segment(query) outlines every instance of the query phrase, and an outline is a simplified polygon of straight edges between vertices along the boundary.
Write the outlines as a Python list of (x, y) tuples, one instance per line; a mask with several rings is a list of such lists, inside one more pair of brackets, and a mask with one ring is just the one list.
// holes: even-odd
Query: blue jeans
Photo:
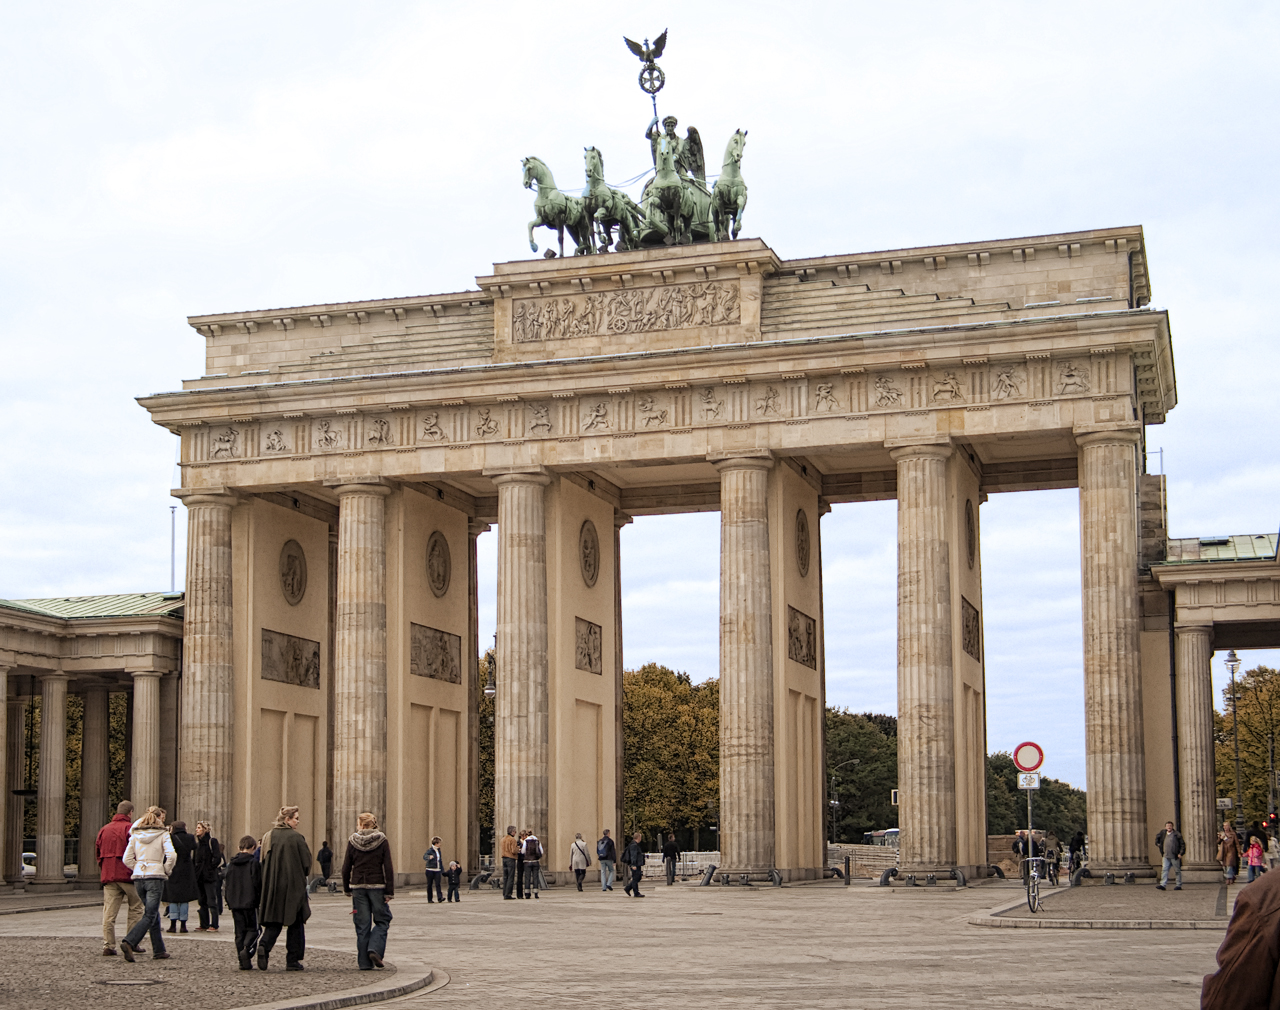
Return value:
[(124, 940), (131, 947), (136, 947), (143, 937), (150, 931), (153, 956), (166, 952), (160, 923), (159, 908), (166, 880), (159, 878), (143, 878), (133, 880), (136, 892), (143, 903), (143, 914), (141, 918), (128, 933)]
[(393, 917), (382, 889), (368, 888), (352, 888), (352, 896), (357, 943), (358, 965), (360, 969), (369, 969), (373, 967), (369, 957), (370, 951), (380, 958), (384, 957), (388, 930)]
[(189, 902), (170, 902), (168, 906), (168, 917), (172, 920), (185, 922), (188, 920), (189, 906)]
[(1260, 866), (1249, 864), (1246, 883), (1251, 882), (1261, 875), (1262, 871), (1262, 867)]
[(600, 859), (601, 887), (602, 891), (611, 889), (615, 879), (615, 861), (608, 859)]
[(1161, 886), (1167, 886), (1171, 867), (1176, 869), (1176, 887), (1182, 887), (1182, 868), (1180, 858), (1164, 856), (1162, 867)]

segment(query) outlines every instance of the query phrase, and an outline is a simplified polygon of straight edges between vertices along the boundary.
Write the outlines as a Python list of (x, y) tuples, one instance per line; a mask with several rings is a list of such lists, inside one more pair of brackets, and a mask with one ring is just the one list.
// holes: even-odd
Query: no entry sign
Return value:
[(1033, 742), (1028, 741), (1018, 744), (1013, 753), (1013, 760), (1017, 768), (1023, 772), (1036, 772), (1041, 766), (1044, 759), (1044, 753), (1041, 747)]

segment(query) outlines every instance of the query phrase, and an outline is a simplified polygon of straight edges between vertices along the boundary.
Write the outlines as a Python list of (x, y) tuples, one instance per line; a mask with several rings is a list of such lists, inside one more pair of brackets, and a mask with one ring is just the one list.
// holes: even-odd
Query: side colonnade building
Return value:
[(1147, 801), (1172, 781), (1171, 736), (1144, 733), (1144, 720), (1168, 709), (1168, 628), (1141, 607), (1145, 431), (1176, 404), (1168, 314), (1150, 308), (1143, 233), (1138, 227), (784, 261), (759, 239), (499, 264), (470, 292), (191, 317), (207, 344), (207, 374), (141, 401), (157, 423), (178, 434), (190, 534), (176, 811), (187, 820), (210, 819), (227, 838), (261, 827), (284, 801), (301, 805), (307, 836), (343, 837), (362, 808), (384, 820), (401, 870), (413, 870), (432, 833), (472, 871), (478, 856), (476, 535), (496, 524), (499, 541), (495, 824), (533, 827), (544, 840), (550, 870), (562, 870), (570, 840), (622, 824), (620, 529), (636, 515), (720, 510), (721, 870), (758, 877), (815, 878), (824, 868), (824, 671), (821, 520), (832, 504), (897, 498), (900, 822), (903, 870), (986, 872), (985, 687), (980, 506), (995, 491), (1080, 488), (1089, 818), (1094, 866), (1128, 870), (1151, 865), (1151, 837), (1168, 814)]

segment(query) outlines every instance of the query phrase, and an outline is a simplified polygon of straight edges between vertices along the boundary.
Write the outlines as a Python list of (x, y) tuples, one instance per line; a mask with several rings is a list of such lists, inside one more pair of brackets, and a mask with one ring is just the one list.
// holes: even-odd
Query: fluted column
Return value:
[(1096, 868), (1131, 868), (1148, 864), (1141, 678), (1139, 658), (1139, 622), (1137, 577), (1138, 555), (1136, 524), (1136, 447), (1140, 432), (1135, 428), (1078, 434), (1082, 574), (1086, 735), (1087, 804), (1091, 864)]
[(6, 811), (3, 840), (3, 864), (4, 880), (11, 884), (22, 882), (21, 858), (25, 804), (24, 798), (14, 795), (14, 791), (24, 788), (25, 762), (25, 724), (27, 699), (21, 696), (7, 699), (7, 727), (6, 738), (7, 770), (4, 780), (5, 789), (4, 806)]
[[(185, 496), (189, 522), (184, 631), (184, 664), (179, 741), (178, 811), (168, 811), (170, 820), (180, 817), (191, 824), (202, 819), (223, 827), (231, 823), (233, 755), (232, 576), (231, 514), (234, 497), (221, 494)], [(140, 816), (146, 810), (139, 797), (131, 797)], [(142, 761), (130, 742), (133, 769)]]
[(498, 489), (499, 511), (498, 593), (497, 608), (498, 658), (495, 706), (495, 820), (499, 833), (509, 824), (532, 829), (545, 841), (548, 824), (548, 758), (549, 754), (548, 637), (545, 490), (551, 479), (543, 473), (506, 473), (491, 476)]
[(898, 529), (898, 715), (900, 863), (903, 870), (934, 870), (956, 865), (955, 733), (949, 552), (946, 538), (947, 462), (953, 451), (949, 445), (921, 445), (895, 449), (890, 453), (897, 465)]
[(1211, 675), (1211, 654), (1212, 626), (1176, 626), (1176, 678), (1182, 833), (1187, 847), (1185, 862), (1189, 867), (1212, 868), (1216, 866), (1216, 795), (1213, 726), (1213, 693)]
[(775, 868), (774, 735), (772, 644), (772, 609), (767, 490), (771, 455), (729, 458), (715, 461), (721, 484), (720, 667), (720, 840), (725, 871), (757, 873)]
[(68, 678), (64, 674), (54, 673), (41, 676), (42, 699), (40, 727), (40, 762), (37, 789), (37, 874), (33, 881), (36, 886), (59, 888), (67, 886), (63, 871), (66, 787), (66, 710)]
[(160, 725), (159, 684), (161, 675), (160, 671), (137, 671), (132, 674), (133, 682), (132, 766), (131, 797), (137, 810), (145, 811), (149, 806), (158, 804), (159, 795)]
[(386, 817), (387, 734), (386, 597), (386, 497), (392, 489), (380, 483), (354, 483), (336, 486), (340, 502), (338, 538), (338, 579), (336, 609), (335, 669), (334, 819), (337, 831), (347, 830), (361, 811), (372, 811), (380, 820)]
[(479, 682), (478, 572), (477, 539), (480, 534), (489, 530), (489, 524), (473, 520), (468, 523), (467, 555), (468, 569), (468, 635), (465, 650), (467, 654), (468, 753), (467, 788), (468, 800), (467, 854), (463, 869), (466, 874), (477, 873), (480, 865), (479, 782), (479, 747), (481, 686)]
[(84, 711), (82, 736), (79, 859), (79, 880), (84, 881), (96, 881), (100, 878), (95, 851), (96, 832), (107, 822), (109, 779), (109, 694), (106, 686), (94, 686), (84, 692)]

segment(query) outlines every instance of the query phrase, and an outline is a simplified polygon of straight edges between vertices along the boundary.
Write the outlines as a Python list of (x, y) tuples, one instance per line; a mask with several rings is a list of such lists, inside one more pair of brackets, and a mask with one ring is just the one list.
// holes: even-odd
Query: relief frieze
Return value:
[(815, 670), (817, 669), (817, 656), (818, 652), (816, 630), (816, 621), (811, 617), (788, 605), (788, 659)]
[(599, 675), (603, 674), (602, 655), (602, 627), (579, 617), (575, 617), (575, 669)]
[(410, 663), (410, 675), (434, 679), (453, 684), (461, 684), (461, 637), (439, 630), (411, 622)]
[(318, 689), (320, 685), (320, 646), (317, 642), (265, 629), (261, 629), (261, 678), (296, 686)]
[(512, 337), (513, 343), (522, 343), (722, 325), (738, 325), (742, 319), (738, 285), (731, 282), (706, 282), (573, 295), (543, 299), (519, 299), (513, 304)]

